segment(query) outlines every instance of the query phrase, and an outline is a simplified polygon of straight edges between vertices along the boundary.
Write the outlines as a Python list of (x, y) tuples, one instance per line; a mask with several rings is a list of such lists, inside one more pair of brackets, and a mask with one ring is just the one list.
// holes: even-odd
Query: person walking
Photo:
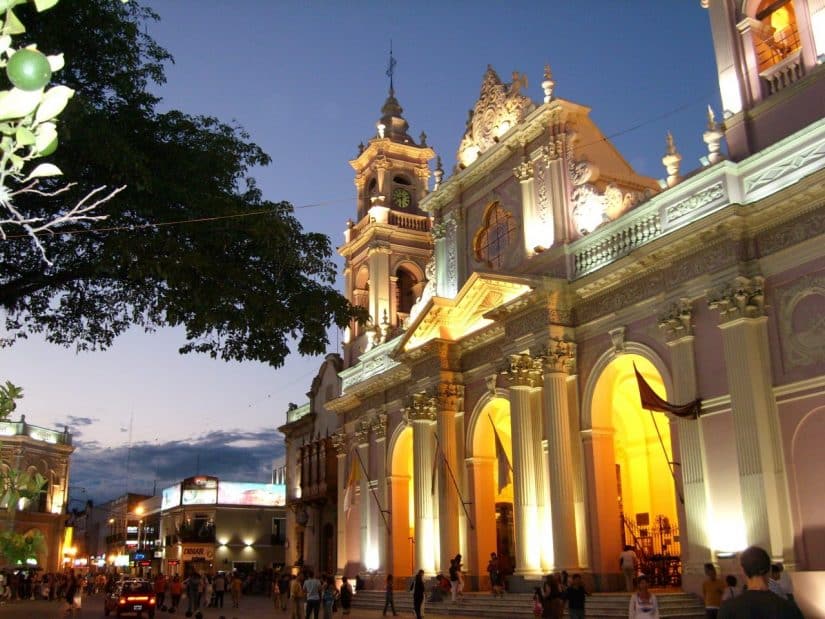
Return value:
[(177, 608), (179, 606), (183, 590), (183, 584), (180, 579), (179, 575), (175, 575), (169, 585), (169, 589), (171, 598), (171, 607), (170, 612), (174, 612)]
[(212, 584), (215, 598), (214, 603), (214, 607), (219, 608), (223, 608), (225, 592), (227, 588), (227, 584), (226, 575), (222, 572), (218, 572), (214, 579)]
[(561, 619), (563, 615), (564, 604), (558, 576), (551, 574), (545, 576), (541, 591), (543, 600), (543, 606), (542, 617), (552, 619)]
[(280, 608), (283, 612), (287, 609), (287, 605), (290, 593), (290, 587), (291, 581), (290, 574), (285, 571), (279, 575), (279, 587), (281, 591), (280, 604)]
[(290, 587), (291, 609), (291, 619), (304, 619), (303, 608), (304, 610), (303, 601), (304, 597), (302, 575), (296, 575), (291, 577)]
[(230, 585), (230, 591), (233, 604), (233, 608), (239, 608), (240, 600), (243, 586), (243, 582), (238, 572), (234, 572)]
[[(275, 574), (272, 579), (271, 588), (271, 595), (273, 602), (273, 606), (275, 610), (281, 609), (281, 594), (282, 596), (280, 585), (280, 574)], [(286, 597), (286, 591), (282, 594)]]
[(625, 579), (626, 591), (633, 592), (634, 579), (638, 560), (632, 546), (625, 545), (623, 551), (620, 555), (619, 560), (620, 567)]
[(187, 613), (189, 617), (192, 613), (200, 609), (201, 595), (201, 588), (202, 584), (201, 580), (201, 576), (197, 570), (194, 570), (186, 581), (187, 605)]
[(351, 605), (353, 594), (353, 589), (346, 576), (342, 577), (342, 581), (340, 593), (340, 598), (343, 615), (349, 615), (351, 610)]
[(658, 601), (655, 595), (649, 591), (647, 576), (641, 575), (637, 580), (637, 584), (638, 590), (631, 595), (628, 615), (630, 619), (659, 619)]
[(165, 576), (163, 573), (159, 573), (155, 579), (154, 584), (154, 590), (156, 597), (156, 607), (162, 610), (165, 610), (165, 599), (167, 587), (167, 581)]
[(413, 594), (413, 599), (415, 615), (416, 619), (423, 619), (422, 608), (425, 592), (425, 586), (423, 578), (424, 574), (424, 570), (419, 570), (416, 575), (411, 587)]
[(717, 578), (717, 573), (713, 563), (706, 563), (704, 568), (706, 579), (703, 583), (703, 596), (707, 619), (717, 619), (718, 611), (722, 601), (722, 597), (725, 591), (725, 587), (721, 580)]
[(488, 564), (487, 569), (490, 581), (491, 591), (494, 597), (499, 596), (503, 597), (504, 593), (501, 571), (500, 562), (496, 552), (492, 552)]
[(386, 616), (387, 611), (388, 607), (392, 609), (393, 616), (398, 616), (398, 612), (396, 610), (394, 605), (393, 590), (393, 574), (387, 574), (385, 586), (385, 604), (383, 609), (382, 616)]
[(318, 579), (314, 577), (314, 573), (311, 569), (307, 571), (307, 577), (303, 584), (303, 589), (306, 599), (305, 615), (306, 619), (310, 619), (311, 614), (314, 619), (318, 619), (321, 602), (321, 583)]
[(752, 546), (742, 552), (740, 556), (740, 564), (746, 578), (746, 590), (737, 596), (722, 603), (718, 615), (718, 619), (748, 619), (752, 618), (761, 619), (803, 619), (802, 613), (795, 604), (771, 592), (768, 585), (768, 578), (771, 568), (770, 556), (762, 547)]
[(328, 576), (325, 581), (322, 592), (323, 615), (324, 619), (332, 619), (333, 611), (336, 598), (338, 594), (335, 584), (334, 578), (332, 576)]
[(564, 596), (567, 601), (569, 615), (570, 619), (584, 619), (585, 615), (585, 604), (586, 596), (589, 595), (583, 584), (582, 579), (580, 574), (574, 574), (571, 579), (571, 583), (564, 593)]
[(462, 556), (458, 554), (450, 561), (449, 573), (451, 589), (451, 602), (456, 604), (458, 596), (462, 595), (462, 587), (461, 562)]

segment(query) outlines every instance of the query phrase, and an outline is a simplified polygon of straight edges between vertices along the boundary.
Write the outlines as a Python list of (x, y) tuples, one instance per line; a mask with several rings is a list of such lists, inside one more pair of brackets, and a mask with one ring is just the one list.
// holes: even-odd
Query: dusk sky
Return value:
[[(346, 218), (355, 216), (353, 172), (347, 161), (357, 155), (357, 145), (372, 137), (388, 87), (386, 69), (391, 39), (396, 60), (395, 89), (414, 138), (424, 131), (450, 174), (469, 109), (475, 104), (488, 63), (508, 82), (514, 69), (528, 75), (527, 94), (540, 103), (543, 65), (551, 64), (557, 96), (589, 106), (595, 122), (639, 172), (662, 179), (666, 131), (671, 130), (683, 158), (682, 173), (698, 167), (708, 103), (721, 113), (708, 16), (697, 0), (596, 0), (525, 2), (452, 1), (442, 2), (299, 2), (280, 0), (155, 0), (149, 3), (162, 17), (148, 32), (176, 58), (167, 69), (168, 83), (157, 88), (163, 108), (236, 120), (273, 159), (273, 164), (254, 173), (267, 199), (291, 201), (305, 229), (329, 234), (335, 247), (342, 243)], [(302, 403), (321, 358), (290, 357), (280, 369), (257, 363), (228, 363), (176, 352), (185, 343), (183, 332), (170, 329), (148, 334), (133, 329), (106, 352), (80, 353), (46, 344), (35, 337), (0, 351), (0, 378), (24, 386), (26, 396), (19, 407), (31, 424), (71, 428), (78, 446), (72, 461), (73, 498), (106, 500), (126, 491), (146, 491), (200, 471), (238, 480), (265, 481), (281, 448), (276, 432), (289, 402)], [(337, 350), (340, 338), (333, 332), (330, 352)]]

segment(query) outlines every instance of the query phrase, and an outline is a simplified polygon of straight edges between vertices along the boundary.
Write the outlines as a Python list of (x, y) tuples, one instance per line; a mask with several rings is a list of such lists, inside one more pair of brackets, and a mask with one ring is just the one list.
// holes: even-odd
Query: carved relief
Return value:
[(527, 335), (543, 331), (547, 327), (548, 321), (547, 312), (543, 307), (537, 311), (531, 312), (525, 315), (520, 316), (513, 320), (507, 322), (505, 326), (505, 332), (507, 340), (511, 341)]
[(683, 298), (677, 303), (673, 303), (659, 320), (658, 325), (660, 331), (664, 333), (667, 342), (672, 342), (684, 337), (693, 335), (692, 310), (690, 299)]
[(625, 336), (626, 328), (622, 326), (615, 328), (608, 331), (612, 346), (615, 354), (618, 355), (625, 353)]
[(387, 430), (387, 414), (383, 412), (379, 412), (373, 419), (371, 427), (375, 440), (380, 440), (385, 439)]
[(540, 386), (542, 374), (542, 357), (535, 358), (528, 354), (522, 354), (509, 355), (509, 369), (504, 370), (501, 374), (505, 379), (515, 386), (522, 386), (535, 387)]
[(547, 167), (544, 165), (538, 165), (535, 170), (536, 176), (536, 192), (537, 198), (536, 202), (538, 219), (542, 223), (547, 222), (550, 217), (550, 208), (547, 183)]
[(530, 99), (519, 92), (525, 81), (522, 75), (515, 73), (513, 83), (504, 85), (491, 66), (488, 66), (483, 81), (479, 98), (469, 115), (466, 130), (458, 149), (457, 158), (462, 167), (468, 166), (481, 154), (496, 144), (500, 136), (521, 122), (533, 109), (534, 105)]
[(805, 275), (782, 291), (779, 297), (780, 317), (779, 326), (782, 339), (783, 358), (786, 368), (803, 367), (818, 363), (825, 362), (825, 275)]
[(785, 248), (796, 244), (813, 237), (825, 233), (825, 212), (819, 211), (806, 214), (758, 235), (757, 238), (761, 254), (768, 255)]
[(332, 445), (336, 452), (337, 456), (345, 456), (347, 452), (347, 444), (346, 435), (342, 432), (336, 432), (330, 436)]
[(764, 315), (764, 278), (760, 276), (750, 277), (739, 276), (730, 284), (724, 285), (716, 290), (707, 292), (709, 309), (718, 311), (721, 324), (739, 318), (756, 318)]
[(473, 350), (465, 355), (462, 360), (462, 365), (467, 369), (471, 369), (499, 361), (502, 357), (501, 348), (499, 343), (495, 343), (487, 346), (480, 347)]
[(708, 188), (684, 200), (666, 208), (666, 218), (669, 224), (689, 215), (707, 205), (726, 197), (722, 181), (721, 181)]
[(802, 168), (809, 166), (825, 156), (825, 141), (822, 141), (790, 156), (766, 170), (761, 170), (745, 179), (745, 191), (749, 193), (761, 188)]

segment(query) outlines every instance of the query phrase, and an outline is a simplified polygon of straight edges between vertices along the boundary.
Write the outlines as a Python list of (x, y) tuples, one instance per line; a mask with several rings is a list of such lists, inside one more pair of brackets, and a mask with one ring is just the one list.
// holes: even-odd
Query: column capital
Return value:
[(438, 408), (438, 403), (437, 398), (431, 396), (424, 392), (414, 394), (411, 398), (410, 405), (406, 407), (404, 412), (406, 419), (410, 422), (422, 421), (433, 422), (436, 420), (436, 415)]
[(438, 386), (438, 402), (439, 410), (458, 412), (463, 410), (464, 404), (464, 394), (465, 386), (459, 383), (447, 382), (441, 382)]
[(668, 309), (659, 318), (658, 326), (664, 335), (667, 343), (670, 344), (689, 336), (693, 336), (694, 332), (692, 320), (692, 308), (690, 300), (686, 298), (681, 298), (678, 302), (672, 303)]
[(576, 343), (562, 338), (550, 338), (545, 354), (542, 357), (543, 367), (544, 373), (563, 373), (568, 374), (575, 373), (576, 369)]
[(509, 368), (500, 373), (514, 386), (536, 387), (540, 385), (542, 370), (542, 359), (539, 357), (534, 358), (530, 354), (524, 353), (509, 355)]
[(375, 440), (383, 440), (386, 438), (387, 426), (387, 414), (383, 412), (380, 412), (373, 418), (371, 426)]
[(524, 155), (521, 163), (513, 168), (513, 172), (516, 179), (523, 183), (533, 178), (534, 172), (533, 167), (528, 157)]
[(764, 293), (764, 277), (760, 276), (749, 277), (738, 276), (731, 282), (720, 286), (714, 290), (708, 291), (707, 295), (709, 308), (718, 311), (721, 325), (739, 318), (759, 318), (765, 316)]
[(346, 455), (348, 446), (345, 433), (340, 432), (336, 432), (331, 435), (331, 441), (334, 448), (338, 457), (342, 457)]
[(358, 425), (355, 434), (357, 441), (358, 447), (369, 444), (369, 439), (370, 425), (368, 420), (362, 420)]

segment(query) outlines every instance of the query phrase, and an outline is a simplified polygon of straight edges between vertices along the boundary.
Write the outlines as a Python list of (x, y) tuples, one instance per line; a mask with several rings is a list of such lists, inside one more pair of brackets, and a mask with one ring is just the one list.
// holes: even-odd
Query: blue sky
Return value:
[[(515, 69), (529, 76), (528, 94), (539, 103), (544, 64), (551, 64), (557, 96), (592, 107), (591, 116), (639, 172), (661, 179), (666, 132), (671, 129), (683, 158), (682, 171), (694, 169), (705, 150), (702, 138), (707, 103), (720, 110), (708, 15), (697, 0), (595, 0), (524, 2), (453, 1), (443, 2), (307, 2), (260, 0), (156, 0), (148, 2), (162, 17), (148, 32), (176, 58), (167, 71), (168, 83), (157, 88), (163, 107), (240, 123), (273, 159), (273, 164), (254, 173), (267, 199), (292, 201), (305, 228), (329, 234), (335, 247), (341, 244), (346, 219), (355, 214), (353, 174), (348, 162), (372, 135), (389, 85), (385, 72), (391, 39), (396, 59), (395, 90), (415, 137), (423, 130), (450, 172), (469, 110), (476, 101), (488, 62), (507, 81)], [(254, 363), (228, 363), (176, 352), (184, 340), (181, 331), (163, 330), (150, 335), (134, 330), (118, 340), (110, 351), (79, 354), (32, 339), (0, 352), (0, 377), (25, 386), (26, 396), (20, 408), (31, 423), (47, 426), (68, 423), (77, 438), (74, 482), (102, 500), (128, 489), (138, 491), (151, 488), (153, 479), (171, 480), (201, 471), (236, 479), (263, 479), (278, 451), (273, 429), (283, 423), (288, 402), (301, 403), (321, 359), (292, 356), (281, 369)], [(219, 445), (228, 443), (238, 448), (223, 462), (216, 460)], [(108, 462), (110, 482), (103, 489), (98, 472)], [(337, 350), (335, 333), (329, 350)]]

